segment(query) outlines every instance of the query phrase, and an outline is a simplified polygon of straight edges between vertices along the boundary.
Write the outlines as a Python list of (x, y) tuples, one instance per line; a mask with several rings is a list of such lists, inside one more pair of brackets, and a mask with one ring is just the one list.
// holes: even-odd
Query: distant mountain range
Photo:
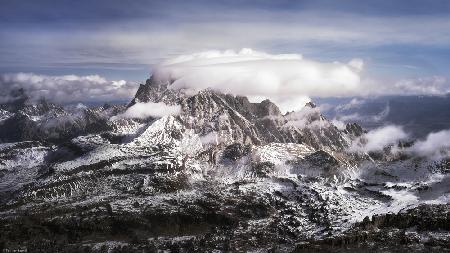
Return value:
[(387, 124), (394, 124), (403, 126), (415, 137), (423, 137), (430, 133), (450, 128), (450, 95), (445, 95), (441, 96), (386, 96), (371, 98), (363, 98), (359, 97), (351, 98), (326, 98), (322, 99), (318, 98), (314, 99), (318, 104), (327, 105), (322, 112), (327, 117), (331, 119), (336, 118), (348, 121), (356, 122), (365, 128), (370, 129)]

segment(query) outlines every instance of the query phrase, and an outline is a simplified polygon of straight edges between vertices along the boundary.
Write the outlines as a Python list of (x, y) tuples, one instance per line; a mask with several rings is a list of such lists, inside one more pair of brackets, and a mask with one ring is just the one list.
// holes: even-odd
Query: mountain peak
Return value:
[(311, 101), (305, 104), (306, 107), (316, 108), (317, 107), (315, 103)]

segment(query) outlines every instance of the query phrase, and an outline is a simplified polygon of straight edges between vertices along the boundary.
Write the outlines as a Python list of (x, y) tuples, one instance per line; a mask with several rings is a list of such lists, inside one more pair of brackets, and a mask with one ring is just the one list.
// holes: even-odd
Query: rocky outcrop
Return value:
[(349, 123), (347, 124), (346, 125), (345, 132), (352, 135), (356, 137), (360, 137), (361, 135), (365, 133), (365, 132), (359, 124), (355, 123)]
[(360, 223), (356, 224), (353, 228), (342, 235), (329, 237), (321, 240), (305, 242), (297, 245), (295, 252), (302, 252), (314, 250), (318, 250), (334, 252), (362, 252), (366, 251), (375, 252), (394, 252), (403, 251), (422, 252), (428, 250), (434, 252), (447, 252), (450, 248), (450, 239), (448, 235), (450, 228), (449, 204), (445, 205), (422, 205), (412, 209), (396, 214), (389, 214), (375, 215), (371, 218), (367, 217)]
[[(211, 132), (216, 132), (228, 144), (238, 142), (257, 145), (261, 145), (275, 142), (282, 143), (303, 143), (319, 149), (342, 150), (350, 144), (345, 132), (339, 130), (320, 113), (309, 114), (308, 123), (313, 123), (312, 127), (299, 128), (294, 124), (290, 124), (291, 118), (282, 114), (277, 106), (269, 100), (265, 100), (259, 103), (252, 103), (245, 97), (224, 94), (211, 90), (205, 90), (193, 95), (186, 94), (181, 91), (171, 91), (169, 83), (160, 83), (152, 77), (145, 84), (141, 85), (130, 105), (139, 102), (163, 102), (170, 105), (177, 104), (181, 105), (182, 109), (179, 119), (187, 128), (193, 129), (201, 135), (205, 135)], [(311, 108), (316, 108), (312, 102), (305, 106)]]
[(450, 205), (422, 205), (416, 208), (397, 213), (398, 214), (384, 214), (371, 216), (373, 218), (366, 217), (358, 226), (365, 230), (371, 230), (391, 228), (406, 229), (414, 227), (418, 231), (434, 231), (445, 230), (450, 231)]

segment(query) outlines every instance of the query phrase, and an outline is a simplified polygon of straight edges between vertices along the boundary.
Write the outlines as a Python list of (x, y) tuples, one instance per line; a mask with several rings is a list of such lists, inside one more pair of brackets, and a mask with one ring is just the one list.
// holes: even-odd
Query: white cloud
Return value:
[(350, 122), (355, 121), (362, 120), (366, 117), (364, 117), (357, 113), (351, 113), (353, 114), (343, 115), (339, 115), (337, 118), (338, 120), (346, 122)]
[(102, 102), (127, 99), (132, 97), (137, 89), (137, 84), (132, 82), (128, 82), (124, 80), (114, 81), (110, 81), (98, 75), (80, 76), (73, 75), (55, 76), (39, 75), (31, 73), (18, 73), (14, 74), (6, 74), (0, 75), (0, 103), (9, 102), (12, 98), (10, 93), (22, 87), (31, 100), (35, 100), (44, 97), (52, 101), (61, 103), (82, 102), (91, 102), (98, 101)]
[[(410, 136), (405, 132), (401, 126), (391, 125), (372, 130), (355, 140), (349, 150), (351, 152), (362, 152), (379, 151), (387, 146), (396, 144), (401, 140), (407, 139)], [(410, 154), (423, 157), (434, 160), (439, 160), (450, 157), (450, 129), (428, 134), (425, 139), (416, 141), (413, 146), (400, 150), (394, 147), (393, 152), (400, 151)]]
[(360, 73), (362, 65), (361, 60), (353, 59), (351, 64), (335, 62), (331, 63), (323, 63), (304, 59), (301, 55), (289, 54), (273, 55), (248, 49), (243, 49), (237, 53), (231, 50), (221, 51), (211, 51), (181, 56), (167, 60), (156, 66), (154, 70), (155, 77), (161, 81), (174, 81), (169, 88), (174, 89), (183, 89), (187, 92), (196, 92), (203, 89), (210, 88), (226, 93), (257, 97), (265, 97), (277, 103), (282, 104), (285, 111), (299, 109), (303, 107), (309, 96), (340, 96), (352, 94), (360, 88)]
[(352, 59), (349, 63), (349, 67), (350, 66), (354, 68), (359, 71), (363, 70), (364, 64), (363, 60), (362, 59), (354, 58), (356, 59)]
[[(446, 78), (437, 76), (429, 78), (423, 78), (395, 81), (386, 81), (371, 79), (364, 76), (364, 60), (356, 58), (352, 59), (347, 63), (335, 62), (320, 62), (307, 59), (298, 54), (271, 54), (246, 48), (237, 52), (232, 50), (219, 51), (215, 50), (183, 55), (165, 60), (154, 66), (153, 73), (155, 77), (161, 81), (171, 82), (170, 89), (182, 89), (189, 93), (195, 93), (199, 90), (210, 88), (226, 93), (247, 96), (254, 100), (269, 99), (277, 104), (284, 113), (301, 109), (306, 102), (310, 101), (310, 97), (338, 97), (380, 95), (391, 95), (444, 94), (450, 91), (450, 84)], [(336, 110), (348, 110), (362, 105), (364, 100), (354, 99), (347, 105)], [(378, 119), (376, 115), (371, 121), (378, 121), (389, 113), (389, 107)]]
[(331, 123), (335, 126), (340, 130), (344, 130), (346, 129), (346, 125), (345, 122), (335, 119), (333, 119), (332, 118)]
[(386, 104), (383, 110), (376, 114), (371, 114), (367, 113), (363, 115), (357, 112), (345, 114), (347, 110), (351, 112), (353, 108), (359, 107), (366, 102), (364, 100), (352, 99), (349, 103), (337, 106), (336, 110), (338, 113), (336, 117), (337, 120), (345, 122), (353, 122), (357, 121), (368, 122), (376, 122), (374, 123), (380, 122), (385, 119), (390, 113), (390, 105)]
[(400, 91), (406, 95), (443, 95), (450, 92), (450, 83), (446, 77), (438, 76), (434, 76), (430, 77), (411, 79), (406, 79), (400, 80), (394, 83), (393, 88), (396, 92)]
[(307, 96), (297, 95), (299, 96), (282, 96), (278, 97), (278, 96), (274, 97), (272, 96), (271, 100), (277, 105), (282, 113), (284, 113), (301, 110), (303, 108), (304, 108), (305, 104), (311, 101), (311, 99)]
[(450, 129), (448, 130), (444, 130), (437, 132), (428, 134), (425, 140), (419, 140), (408, 150), (418, 155), (428, 157), (437, 160), (442, 159), (440, 158), (450, 157)]
[(382, 150), (385, 146), (396, 144), (400, 140), (405, 139), (409, 136), (403, 129), (402, 127), (393, 125), (389, 125), (372, 130), (360, 137), (355, 140), (352, 144), (348, 151), (355, 152), (363, 152), (378, 151)]
[(338, 111), (342, 111), (349, 110), (354, 108), (358, 108), (359, 107), (365, 103), (365, 100), (356, 98), (353, 98), (351, 101), (345, 104), (338, 105), (335, 110)]
[[(450, 92), (450, 82), (444, 77), (436, 76), (428, 78), (408, 79), (392, 82), (383, 82), (365, 78), (363, 74), (364, 62), (360, 59), (352, 59), (349, 63), (329, 62), (320, 62), (309, 60), (298, 54), (271, 54), (249, 49), (243, 49), (237, 52), (231, 50), (219, 51), (209, 51), (180, 56), (168, 59), (155, 66), (155, 75), (164, 80), (175, 80), (170, 88), (179, 89), (186, 89), (191, 92), (210, 87), (219, 91), (263, 99), (267, 98), (276, 103), (284, 113), (301, 109), (305, 103), (310, 101), (311, 96), (321, 97), (340, 96), (408, 94), (427, 94), (438, 95)], [(61, 103), (125, 100), (130, 99), (138, 88), (136, 83), (123, 80), (111, 81), (97, 75), (81, 76), (72, 75), (56, 76), (39, 75), (30, 73), (0, 74), (0, 103), (11, 100), (10, 91), (21, 87), (26, 89), (28, 95), (33, 99), (44, 97)], [(351, 102), (348, 106), (359, 106), (362, 101), (356, 100)]]
[(389, 115), (390, 111), (390, 105), (388, 104), (386, 104), (385, 108), (379, 113), (375, 115), (368, 117), (367, 121), (378, 122), (382, 121), (383, 120)]
[(151, 117), (157, 117), (157, 118), (169, 115), (175, 115), (180, 113), (181, 109), (180, 105), (172, 106), (161, 102), (157, 103), (147, 102), (149, 103), (137, 103), (130, 107), (123, 113), (116, 116), (112, 118), (112, 120), (124, 118), (134, 118), (143, 119)]
[(297, 119), (292, 119), (285, 124), (285, 126), (294, 126), (298, 128), (303, 129), (307, 127), (309, 123), (308, 119), (306, 118), (299, 118)]
[(423, 77), (403, 79), (397, 80), (365, 79), (361, 81), (363, 87), (366, 87), (361, 91), (360, 95), (366, 96), (371, 95), (444, 95), (450, 92), (450, 83), (447, 77), (441, 76), (432, 76), (430, 77)]
[(288, 120), (285, 126), (294, 126), (302, 129), (305, 128), (317, 129), (318, 128), (327, 127), (331, 124), (327, 120), (323, 120), (321, 116), (320, 108), (318, 107), (312, 108), (308, 106), (302, 106), (304, 107), (300, 110), (292, 112), (286, 115), (285, 119)]
[[(307, 96), (271, 96), (270, 98), (265, 96), (255, 96), (249, 95), (251, 96), (248, 96), (249, 101), (253, 103), (259, 103), (263, 101), (264, 100), (268, 99), (275, 103), (278, 107), (282, 113), (284, 113), (302, 110), (304, 107), (306, 103), (311, 102), (311, 98)], [(320, 105), (320, 106), (322, 110), (323, 105)]]

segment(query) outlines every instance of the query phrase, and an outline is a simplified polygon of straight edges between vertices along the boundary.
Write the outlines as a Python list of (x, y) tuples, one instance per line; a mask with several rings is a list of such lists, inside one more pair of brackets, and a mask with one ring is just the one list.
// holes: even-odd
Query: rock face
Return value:
[(423, 205), (395, 214), (390, 214), (376, 215), (371, 218), (367, 217), (361, 222), (357, 224), (343, 235), (333, 236), (320, 240), (303, 243), (298, 245), (295, 252), (303, 252), (318, 249), (331, 251), (370, 252), (382, 252), (417, 251), (421, 252), (429, 250), (439, 252), (446, 252), (450, 250), (450, 227), (449, 204), (444, 205)]
[[(202, 136), (215, 131), (226, 143), (238, 142), (260, 145), (276, 142), (281, 143), (303, 143), (316, 148), (335, 150), (342, 150), (350, 144), (345, 132), (339, 130), (322, 116), (319, 111), (314, 111), (309, 114), (308, 124), (314, 127), (305, 126), (301, 128), (289, 123), (292, 118), (282, 114), (277, 106), (269, 100), (265, 100), (260, 103), (252, 103), (245, 97), (222, 94), (211, 90), (202, 91), (192, 96), (187, 95), (180, 91), (174, 91), (167, 88), (167, 84), (158, 83), (152, 79), (148, 79), (145, 85), (141, 85), (131, 105), (137, 102), (163, 102), (167, 104), (178, 104), (182, 106), (182, 112), (177, 119), (187, 127), (195, 130)], [(310, 103), (305, 108), (315, 108), (314, 104)], [(322, 125), (316, 128), (318, 124)]]
[(357, 137), (361, 136), (364, 132), (364, 131), (361, 126), (356, 123), (348, 123), (346, 126), (346, 130), (345, 128), (346, 133), (351, 134), (356, 137)]
[(157, 82), (151, 78), (141, 86), (129, 106), (144, 102), (163, 103), (181, 106), (181, 113), (160, 118), (132, 119), (113, 117), (127, 110), (126, 106), (108, 106), (72, 109), (46, 103), (27, 105), (24, 98), (20, 106), (2, 105), (0, 113), (0, 127), (3, 138), (0, 147), (0, 248), (8, 250), (26, 248), (31, 251), (116, 252), (210, 252), (214, 251), (233, 252), (258, 251), (262, 252), (361, 251), (394, 251), (399, 243), (403, 243), (402, 249), (422, 251), (429, 248), (438, 251), (448, 250), (448, 197), (450, 176), (446, 160), (437, 163), (414, 157), (392, 160), (373, 158), (366, 154), (348, 153), (347, 146), (365, 131), (355, 123), (340, 130), (324, 117), (313, 103), (308, 103), (303, 110), (283, 115), (275, 104), (268, 100), (251, 104), (247, 98), (206, 90), (193, 94), (171, 89), (169, 84)]

